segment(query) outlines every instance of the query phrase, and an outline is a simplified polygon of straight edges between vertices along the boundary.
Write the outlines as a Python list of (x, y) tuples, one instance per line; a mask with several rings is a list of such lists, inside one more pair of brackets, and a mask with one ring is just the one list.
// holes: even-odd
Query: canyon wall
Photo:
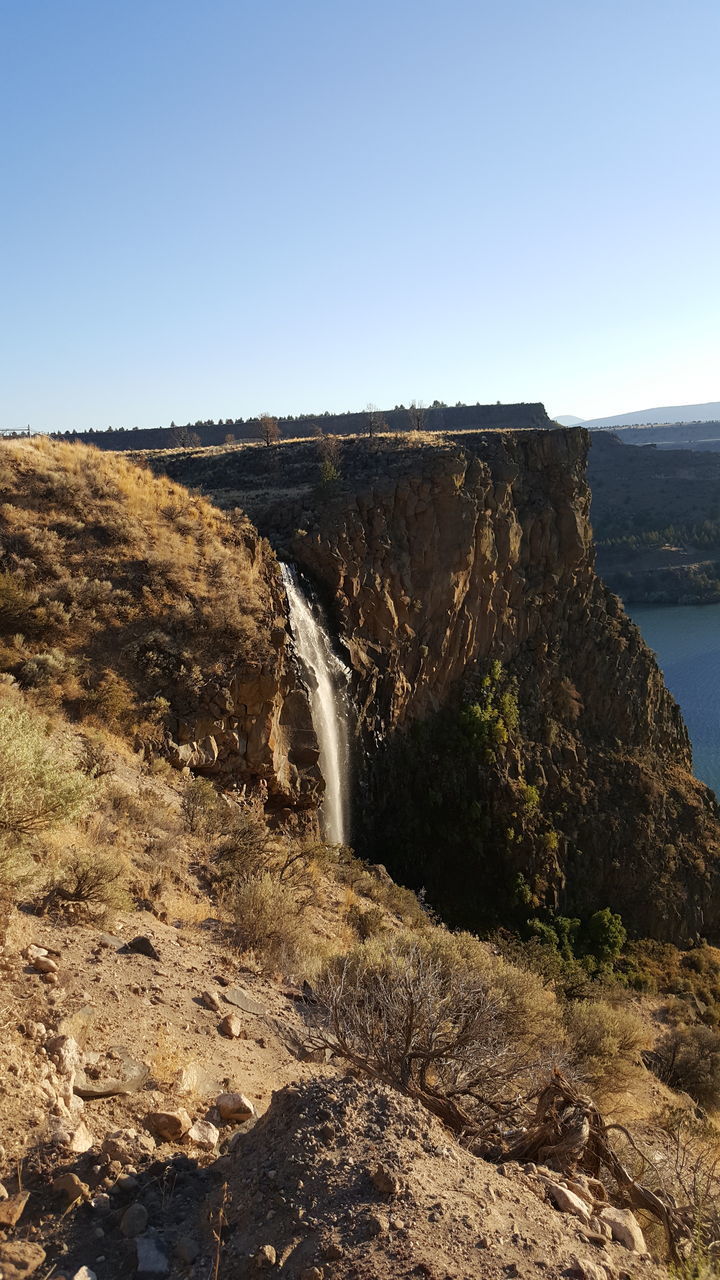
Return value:
[[(585, 470), (588, 437), (582, 429), (344, 440), (330, 483), (319, 480), (317, 445), (301, 444), (218, 454), (187, 478), (212, 492), (223, 505), (241, 504), (281, 554), (293, 558), (330, 602), (337, 631), (355, 675), (359, 769), (355, 829), (359, 849), (421, 888), (448, 919), (467, 925), (505, 919), (516, 910), (586, 914), (610, 905), (634, 931), (679, 941), (718, 934), (718, 813), (713, 795), (692, 777), (688, 735), (652, 655), (619, 604), (595, 575)], [(493, 708), (504, 700), (502, 724)]]

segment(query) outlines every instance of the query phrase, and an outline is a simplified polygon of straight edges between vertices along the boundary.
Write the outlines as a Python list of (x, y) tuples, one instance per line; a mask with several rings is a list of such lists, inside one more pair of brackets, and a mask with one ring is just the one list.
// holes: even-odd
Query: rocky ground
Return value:
[(534, 1166), (493, 1166), (461, 1149), (420, 1106), (385, 1088), (344, 1074), (342, 1064), (322, 1061), (307, 1046), (303, 993), (242, 966), (224, 944), (217, 922), (164, 924), (146, 912), (117, 917), (110, 934), (88, 925), (71, 928), (21, 913), (15, 916), (4, 952), (3, 1044), (0, 1053), (3, 1200), (0, 1204), (0, 1276), (5, 1280), (34, 1275), (61, 1280), (122, 1280), (126, 1277), (172, 1276), (200, 1280), (275, 1274), (305, 1280), (346, 1280), (414, 1276), (435, 1280), (536, 1275), (596, 1280), (659, 1276), (632, 1216), (610, 1212), (601, 1188), (581, 1181), (563, 1189), (558, 1175)]

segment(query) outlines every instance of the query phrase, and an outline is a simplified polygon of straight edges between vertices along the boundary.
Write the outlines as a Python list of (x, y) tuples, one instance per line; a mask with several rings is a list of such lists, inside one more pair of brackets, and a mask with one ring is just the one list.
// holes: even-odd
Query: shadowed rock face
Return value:
[[(336, 486), (318, 485), (317, 446), (305, 443), (249, 453), (231, 452), (225, 473), (216, 454), (205, 476), (174, 474), (242, 505), (277, 549), (293, 558), (332, 603), (337, 630), (355, 674), (359, 737), (366, 750), (355, 835), (361, 849), (415, 885), (424, 885), (448, 919), (470, 925), (484, 917), (483, 904), (493, 901), (506, 913), (512, 906), (512, 886), (521, 874), (534, 905), (583, 915), (609, 904), (635, 931), (677, 940), (718, 933), (717, 885), (718, 817), (714, 796), (692, 778), (688, 733), (651, 654), (620, 605), (595, 575), (585, 470), (588, 434), (577, 429), (343, 441)], [(447, 719), (468, 700), (470, 687), (496, 658), (516, 691), (520, 724), (478, 760), (459, 759), (452, 778), (438, 788), (435, 814), (426, 805), (437, 775), (448, 774)], [(468, 831), (459, 824), (470, 794), (487, 836), (468, 856)], [(539, 793), (532, 814), (522, 799), (529, 785)], [(427, 729), (421, 745), (411, 726)]]

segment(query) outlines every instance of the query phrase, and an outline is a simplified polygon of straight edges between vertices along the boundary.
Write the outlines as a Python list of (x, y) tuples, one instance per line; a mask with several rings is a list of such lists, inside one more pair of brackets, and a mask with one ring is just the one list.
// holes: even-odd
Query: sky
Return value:
[(203, 420), (433, 402), (544, 401), (550, 413), (592, 417), (650, 406), (720, 400), (720, 76), (720, 6), (716, 0), (186, 0), (4, 0), (0, 19), (0, 427), (54, 430), (165, 425)]

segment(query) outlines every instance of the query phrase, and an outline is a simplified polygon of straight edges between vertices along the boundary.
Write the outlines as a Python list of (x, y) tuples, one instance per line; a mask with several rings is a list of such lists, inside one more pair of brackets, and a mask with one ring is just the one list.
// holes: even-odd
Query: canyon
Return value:
[[(339, 649), (351, 669), (356, 713), (353, 841), (358, 849), (419, 890), (452, 922), (466, 926), (506, 921), (517, 910), (586, 915), (609, 905), (633, 932), (678, 942), (717, 937), (719, 824), (715, 796), (693, 777), (688, 735), (652, 655), (616, 599), (595, 574), (586, 469), (588, 434), (578, 428), (343, 439), (330, 483), (322, 481), (322, 441), (145, 455), (149, 466), (203, 492), (224, 509), (242, 508), (279, 557), (297, 564), (327, 604)], [(517, 712), (488, 745), (456, 732), (468, 707), (498, 719), (490, 704), (493, 696), (516, 702)], [(223, 756), (223, 722), (205, 723)]]

